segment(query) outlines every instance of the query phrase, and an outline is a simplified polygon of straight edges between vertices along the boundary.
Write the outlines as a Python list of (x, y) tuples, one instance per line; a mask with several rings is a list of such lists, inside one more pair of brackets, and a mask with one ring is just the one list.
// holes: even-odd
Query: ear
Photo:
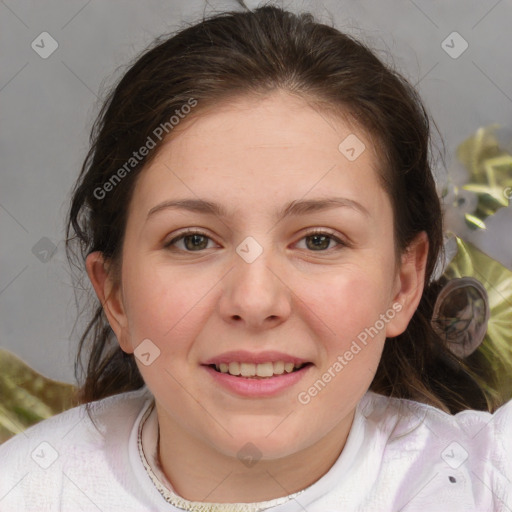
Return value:
[(393, 302), (393, 309), (397, 313), (386, 325), (386, 337), (393, 337), (397, 336), (405, 331), (409, 322), (417, 308), (422, 296), (424, 285), (426, 263), (428, 254), (429, 245), (427, 233), (422, 230), (411, 243), (402, 256), (401, 266), (397, 274), (396, 279)]
[(86, 260), (86, 268), (89, 278), (100, 301), (109, 323), (114, 332), (123, 352), (132, 353), (133, 349), (129, 340), (127, 317), (125, 311), (120, 283), (115, 283), (111, 273), (109, 271), (110, 266), (103, 256), (102, 252), (98, 251), (88, 254)]

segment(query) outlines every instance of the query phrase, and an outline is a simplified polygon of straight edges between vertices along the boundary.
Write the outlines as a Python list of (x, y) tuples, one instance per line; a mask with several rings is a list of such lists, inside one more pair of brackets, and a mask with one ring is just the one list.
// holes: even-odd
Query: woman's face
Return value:
[[(392, 206), (377, 177), (379, 158), (369, 137), (338, 118), (328, 118), (297, 98), (280, 91), (263, 100), (245, 97), (196, 118), (190, 124), (186, 118), (138, 179), (129, 210), (123, 249), (121, 283), (112, 295), (106, 312), (124, 351), (135, 352), (139, 370), (156, 399), (160, 423), (185, 432), (213, 450), (234, 457), (251, 442), (267, 460), (282, 457), (312, 446), (351, 419), (355, 406), (370, 385), (376, 371), (386, 337), (399, 335), (405, 328), (420, 298), (423, 277), (420, 256), (406, 260), (400, 272), (395, 269)], [(257, 370), (263, 377), (232, 376), (207, 366), (216, 362), (222, 371), (239, 369), (247, 375)], [(302, 370), (288, 374), (282, 363), (308, 363)], [(179, 238), (187, 229), (200, 234)], [(206, 204), (217, 204), (215, 214), (207, 210)], [(183, 207), (170, 205), (181, 200)]]

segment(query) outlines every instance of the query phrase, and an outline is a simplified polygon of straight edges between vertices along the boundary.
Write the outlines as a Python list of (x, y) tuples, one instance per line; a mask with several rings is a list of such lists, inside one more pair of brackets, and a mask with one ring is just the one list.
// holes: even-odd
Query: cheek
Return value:
[(332, 420), (333, 415), (337, 418), (343, 417), (369, 387), (379, 364), (385, 340), (385, 324), (381, 316), (386, 314), (388, 307), (385, 290), (389, 284), (382, 274), (372, 274), (354, 270), (350, 272), (342, 273), (331, 280), (328, 286), (323, 283), (317, 283), (307, 288), (307, 296), (308, 300), (303, 309), (309, 315), (307, 320), (313, 338), (320, 349), (317, 370), (304, 384), (297, 398), (300, 404), (307, 405), (310, 414), (327, 422)]
[[(208, 317), (215, 313), (218, 301), (222, 298), (219, 293), (225, 271), (217, 268), (204, 269), (200, 272), (196, 269), (168, 265), (141, 258), (131, 258), (123, 268), (123, 281), (125, 308), (128, 319), (129, 333), (134, 348), (147, 337), (168, 355), (188, 349), (187, 344), (198, 337)], [(289, 321), (301, 324), (311, 338), (326, 350), (342, 350), (366, 328), (371, 327), (386, 309), (386, 292), (390, 284), (385, 277), (386, 272), (382, 270), (382, 262), (373, 261), (364, 253), (357, 263), (350, 263), (327, 272), (323, 271), (314, 275), (303, 272), (287, 274), (292, 293), (288, 300), (292, 301)]]
[(388, 306), (386, 289), (389, 285), (381, 274), (353, 268), (334, 273), (330, 279), (323, 279), (310, 283), (302, 292), (302, 296), (305, 306), (318, 317), (316, 322), (326, 336), (337, 344), (343, 344), (355, 337), (366, 328), (375, 324), (381, 314), (385, 312)]
[(161, 348), (165, 347), (166, 353), (180, 348), (176, 342), (181, 339), (194, 339), (201, 326), (198, 316), (204, 314), (204, 308), (208, 303), (208, 293), (219, 279), (205, 279), (206, 274), (202, 274), (200, 278), (195, 274), (189, 274), (178, 268), (160, 267), (147, 263), (131, 266), (125, 277), (124, 295), (130, 335), (135, 346), (143, 339), (148, 338)]

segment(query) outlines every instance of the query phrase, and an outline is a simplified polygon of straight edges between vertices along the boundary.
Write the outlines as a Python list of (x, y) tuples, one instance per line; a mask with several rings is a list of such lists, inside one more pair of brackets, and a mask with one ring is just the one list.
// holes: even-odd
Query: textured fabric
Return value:
[(147, 388), (122, 394), (93, 403), (91, 411), (97, 428), (93, 425), (83, 406), (72, 409), (39, 423), (0, 446), (0, 512), (49, 511), (120, 511), (124, 512), (200, 510), (230, 511), (237, 510), (270, 510), (274, 512), (395, 511), (496, 511), (503, 512), (512, 510), (512, 401), (493, 414), (469, 410), (452, 416), (431, 407), (411, 401), (394, 399), (367, 392), (359, 403), (351, 430), (343, 451), (330, 470), (314, 483), (295, 495), (253, 504), (214, 504), (194, 503), (179, 497), (158, 467), (156, 456), (157, 424), (153, 409), (154, 399)]

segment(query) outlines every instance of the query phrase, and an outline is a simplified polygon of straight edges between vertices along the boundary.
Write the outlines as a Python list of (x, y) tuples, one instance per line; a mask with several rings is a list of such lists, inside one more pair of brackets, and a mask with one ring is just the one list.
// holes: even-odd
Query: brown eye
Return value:
[[(189, 230), (172, 239), (163, 246), (166, 248), (180, 250), (186, 252), (199, 252), (208, 248), (208, 241), (213, 240), (203, 232)], [(315, 252), (326, 252), (344, 247), (349, 245), (332, 233), (325, 231), (314, 231), (305, 235), (301, 240), (306, 240), (306, 249)], [(182, 247), (176, 247), (176, 243), (183, 241)], [(337, 247), (330, 247), (333, 242), (337, 243)]]
[(166, 248), (171, 248), (179, 242), (183, 240), (183, 244), (184, 248), (178, 248), (179, 250), (183, 250), (186, 252), (197, 252), (206, 249), (208, 244), (208, 241), (211, 240), (205, 233), (197, 231), (187, 231), (174, 238), (163, 246)]
[(338, 248), (348, 245), (331, 233), (324, 231), (315, 231), (305, 235), (302, 240), (306, 240), (306, 248), (311, 250), (314, 252), (326, 252), (332, 249), (336, 249), (336, 247), (330, 247), (332, 241), (336, 242)]

